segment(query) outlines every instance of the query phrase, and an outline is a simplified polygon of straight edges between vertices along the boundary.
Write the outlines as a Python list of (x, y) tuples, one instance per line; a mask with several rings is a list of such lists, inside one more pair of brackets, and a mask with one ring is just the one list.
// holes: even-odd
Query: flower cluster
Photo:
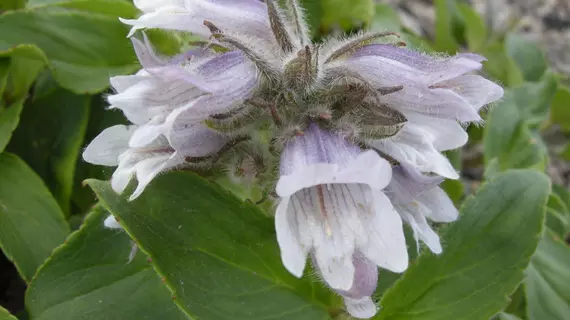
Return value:
[(439, 239), (427, 221), (450, 222), (458, 218), (457, 211), (443, 190), (438, 187), (444, 178), (457, 179), (458, 175), (442, 152), (461, 147), (468, 139), (462, 124), (481, 121), (478, 110), (502, 97), (503, 91), (498, 85), (474, 73), (482, 67), (483, 57), (473, 54), (460, 54), (450, 57), (432, 56), (410, 50), (392, 33), (361, 33), (345, 39), (334, 39), (318, 44), (311, 41), (302, 9), (295, 0), (286, 0), (284, 9), (273, 0), (135, 0), (135, 5), (145, 13), (139, 19), (122, 21), (132, 26), (131, 37), (138, 29), (153, 28), (186, 31), (204, 37), (205, 45), (171, 58), (158, 57), (143, 33), (143, 41), (131, 39), (143, 69), (134, 75), (113, 77), (110, 82), (117, 93), (108, 97), (111, 108), (119, 108), (133, 125), (111, 127), (102, 132), (84, 151), (84, 159), (92, 163), (118, 167), (111, 178), (114, 191), (123, 192), (134, 176), (139, 184), (130, 199), (137, 198), (157, 174), (177, 168), (224, 172), (247, 183), (255, 182), (277, 198), (275, 225), (283, 263), (292, 274), (301, 278), (308, 257), (326, 284), (344, 297), (348, 313), (358, 318), (370, 318), (378, 311), (372, 297), (380, 268), (402, 273), (409, 265), (402, 222), (409, 224), (417, 241), (421, 240), (436, 254), (443, 251)]

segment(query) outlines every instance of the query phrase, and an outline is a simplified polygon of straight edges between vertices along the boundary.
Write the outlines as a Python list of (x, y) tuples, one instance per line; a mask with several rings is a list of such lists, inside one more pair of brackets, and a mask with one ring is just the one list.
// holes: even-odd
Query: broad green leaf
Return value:
[(17, 320), (17, 318), (12, 315), (5, 309), (1, 306), (0, 307), (0, 320)]
[(526, 286), (527, 304), (527, 312), (529, 320), (566, 320), (570, 314), (570, 247), (558, 239), (553, 238), (553, 234), (545, 233), (527, 270)]
[(546, 72), (539, 82), (530, 83), (526, 83), (515, 89), (514, 97), (521, 114), (522, 119), (531, 126), (538, 127), (548, 118), (550, 106), (556, 94), (558, 86), (558, 79), (552, 72)]
[(41, 268), (28, 290), (26, 296), (26, 306), (32, 320), (130, 320), (149, 319), (180, 320), (189, 318), (182, 314), (173, 302), (171, 296), (143, 254), (139, 252), (132, 262), (128, 262), (131, 249), (131, 242), (125, 232), (103, 228), (103, 221), (108, 214), (101, 206), (97, 206), (87, 217), (82, 227), (68, 238), (65, 245), (59, 247)]
[(10, 140), (13, 132), (16, 128), (18, 126), (20, 114), (22, 110), (24, 101), (20, 100), (6, 107), (0, 108), (0, 153), (4, 151)]
[(62, 243), (69, 232), (69, 228), (64, 219), (63, 213), (39, 177), (21, 160), (16, 156), (5, 152), (0, 155), (0, 205), (0, 246), (7, 257), (13, 261), (24, 280), (30, 281), (37, 269), (50, 254), (53, 249)]
[(445, 246), (442, 254), (438, 256), (425, 252), (407, 271), (394, 287), (387, 292), (381, 302), (382, 309), (376, 319), (416, 320), (447, 319), (475, 320), (488, 319), (507, 304), (507, 296), (513, 292), (523, 278), (523, 271), (527, 266), (540, 238), (546, 202), (549, 192), (549, 179), (544, 175), (532, 170), (514, 170), (498, 175), (481, 187), (476, 195), (466, 200), (461, 209), (461, 218), (455, 223), (443, 229), (441, 236)]
[(3, 96), (5, 88), (7, 83), (9, 71), (10, 61), (8, 58), (1, 58), (0, 56), (0, 109), (3, 105)]
[(5, 98), (10, 101), (14, 101), (27, 98), (29, 90), (40, 71), (45, 68), (45, 64), (41, 50), (34, 46), (24, 45), (19, 46), (6, 52), (0, 52), (0, 57), (6, 57), (10, 58), (9, 76), (6, 86)]
[(375, 11), (375, 4), (373, 0), (353, 0), (349, 1), (341, 0), (321, 0), (323, 13), (321, 22), (321, 26), (325, 31), (340, 27), (345, 30), (349, 30), (360, 25), (368, 25), (373, 19)]
[(108, 86), (108, 80), (110, 76), (129, 73), (135, 71), (138, 67), (129, 41), (125, 38), (128, 28), (121, 23), (116, 17), (83, 11), (67, 10), (57, 7), (49, 6), (32, 10), (20, 11), (10, 11), (0, 16), (0, 26), (3, 30), (0, 34), (0, 55), (7, 54), (23, 46), (31, 49), (35, 47), (34, 59), (46, 61), (53, 73), (55, 79), (64, 87), (78, 93), (97, 92)]
[(548, 206), (548, 212), (546, 224), (549, 229), (561, 238), (563, 238), (570, 233), (570, 193), (567, 188), (554, 184), (552, 185), (553, 191), (549, 197)]
[(339, 309), (331, 301), (332, 295), (319, 284), (310, 281), (310, 275), (300, 280), (289, 274), (282, 265), (274, 231), (273, 219), (263, 214), (253, 205), (242, 202), (226, 191), (188, 172), (175, 172), (157, 178), (148, 186), (143, 195), (131, 202), (126, 201), (128, 195), (118, 196), (111, 188), (109, 183), (93, 180), (88, 182), (107, 209), (120, 218), (121, 224), (149, 256), (173, 293), (179, 306), (195, 319), (225, 319), (244, 320), (269, 318), (274, 319), (294, 319), (298, 320), (329, 319), (328, 311), (338, 313)]
[(374, 18), (370, 24), (369, 29), (373, 31), (391, 31), (396, 32), (400, 31), (401, 27), (401, 22), (398, 13), (390, 5), (384, 4), (376, 4), (376, 8)]
[(459, 205), (465, 194), (465, 188), (461, 180), (449, 180), (449, 179), (444, 181), (441, 185), (441, 186), (445, 191), (455, 205)]
[(556, 90), (558, 80), (550, 73), (546, 73), (540, 82), (528, 83), (506, 92), (504, 99), (492, 109), (488, 115), (484, 133), (485, 161), (487, 167), (491, 160), (496, 158), (499, 170), (503, 170), (511, 168), (522, 168), (535, 167), (543, 171), (546, 164), (547, 150), (538, 133), (530, 128), (537, 127), (547, 118), (550, 104)]
[(455, 36), (454, 31), (462, 32), (459, 28), (455, 28), (457, 24), (456, 19), (457, 18), (456, 11), (456, 4), (454, 0), (435, 0), (434, 2), (436, 18), (435, 21), (435, 41), (434, 45), (437, 50), (446, 52), (450, 54), (455, 54), (460, 48), (459, 44)]
[(70, 199), (73, 188), (75, 167), (83, 142), (89, 117), (89, 109), (91, 97), (87, 95), (78, 95), (57, 87), (56, 89), (29, 101), (25, 106), (20, 119), (20, 125), (16, 130), (10, 143), (8, 150), (18, 155), (32, 167), (42, 178), (46, 183), (66, 215), (70, 213)]
[(487, 41), (488, 33), (487, 27), (482, 17), (469, 5), (467, 3), (459, 2), (457, 5), (457, 7), (464, 19), (465, 27), (465, 36), (467, 44), (470, 50), (474, 52), (479, 52), (485, 45)]
[(516, 92), (513, 91), (506, 94), (502, 102), (497, 105), (488, 115), (484, 133), (484, 148), (485, 166), (489, 167), (492, 160), (496, 160), (495, 169), (501, 171), (511, 168), (528, 168), (536, 165), (540, 166), (545, 164), (547, 153), (546, 147), (541, 143), (540, 138), (534, 135), (530, 130), (525, 122), (517, 105), (515, 96)]
[(28, 0), (26, 8), (31, 9), (40, 9), (44, 7), (60, 7), (64, 8), (82, 10), (94, 13), (100, 13), (110, 15), (115, 17), (132, 18), (136, 16), (138, 11), (131, 2), (122, 0)]
[(498, 320), (521, 320), (520, 318), (514, 315), (502, 312), (498, 315)]
[(505, 42), (505, 48), (507, 55), (511, 57), (516, 63), (522, 72), (525, 80), (530, 81), (538, 81), (547, 69), (547, 62), (543, 53), (537, 46), (536, 44), (520, 35), (513, 33), (507, 35)]
[(488, 59), (484, 64), (484, 71), (490, 75), (493, 78), (499, 81), (508, 87), (514, 87), (524, 83), (524, 77), (521, 71), (513, 60), (505, 54), (504, 43), (496, 41), (486, 46), (480, 53)]
[(553, 98), (550, 112), (550, 116), (551, 122), (558, 124), (562, 126), (566, 129), (570, 129), (570, 88), (560, 85)]

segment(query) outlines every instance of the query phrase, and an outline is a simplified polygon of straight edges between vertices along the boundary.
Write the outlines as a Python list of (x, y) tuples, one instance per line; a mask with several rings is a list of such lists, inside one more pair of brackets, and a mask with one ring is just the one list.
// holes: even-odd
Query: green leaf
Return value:
[(537, 127), (547, 118), (549, 107), (557, 86), (557, 80), (552, 73), (546, 73), (540, 82), (528, 83), (506, 92), (504, 99), (488, 114), (484, 135), (485, 157), (485, 165), (489, 166), (491, 159), (497, 159), (498, 169), (503, 170), (511, 168), (522, 168), (535, 167), (542, 171), (546, 166), (547, 149), (538, 133), (532, 130), (531, 127)]
[(100, 13), (110, 15), (115, 17), (132, 18), (136, 16), (138, 11), (130, 1), (118, 0), (28, 0), (26, 7), (28, 9), (40, 9), (44, 7), (59, 7), (71, 9), (82, 10), (94, 13)]
[(446, 52), (450, 54), (454, 54), (458, 51), (460, 47), (454, 35), (454, 30), (460, 29), (455, 27), (457, 24), (457, 17), (456, 12), (457, 8), (454, 0), (435, 0), (434, 2), (436, 18), (435, 21), (435, 41), (434, 45), (437, 50)]
[(484, 71), (490, 75), (493, 78), (501, 82), (508, 87), (514, 87), (524, 83), (524, 77), (522, 72), (518, 67), (513, 59), (506, 55), (504, 45), (504, 43), (496, 41), (490, 44), (481, 50), (481, 54), (488, 59), (484, 64)]
[(0, 307), (0, 320), (17, 320), (17, 318), (12, 315), (5, 309), (1, 306)]
[(553, 73), (548, 72), (537, 82), (531, 83), (527, 83), (515, 89), (515, 99), (518, 107), (521, 112), (521, 116), (530, 126), (539, 127), (548, 117), (551, 104), (556, 94), (558, 86), (558, 78)]
[(3, 152), (0, 156), (0, 204), (0, 246), (8, 258), (13, 260), (20, 274), (26, 281), (30, 281), (37, 269), (50, 254), (53, 249), (62, 243), (69, 232), (69, 228), (64, 219), (63, 213), (41, 180), (24, 162), (14, 155)]
[(535, 43), (518, 34), (511, 33), (507, 35), (505, 42), (505, 48), (507, 55), (513, 59), (522, 72), (525, 80), (530, 81), (538, 81), (542, 76), (548, 67), (547, 62), (544, 55)]
[(498, 315), (498, 320), (521, 320), (521, 319), (514, 315), (502, 312)]
[(352, 28), (362, 25), (368, 25), (373, 19), (375, 11), (375, 5), (374, 0), (353, 0), (349, 1), (341, 0), (321, 0), (323, 13), (321, 22), (321, 26), (325, 31), (333, 29), (338, 26), (345, 30), (349, 30)]
[(20, 100), (6, 107), (0, 109), (0, 153), (4, 151), (10, 140), (13, 132), (16, 128), (18, 126), (20, 114), (22, 110), (24, 101)]
[(175, 172), (157, 178), (145, 191), (142, 196), (131, 202), (126, 201), (127, 195), (117, 196), (108, 183), (94, 180), (88, 181), (105, 207), (120, 219), (122, 225), (150, 257), (158, 272), (165, 277), (166, 283), (173, 293), (179, 306), (192, 317), (199, 319), (294, 319), (298, 320), (329, 319), (328, 312), (330, 307), (336, 314), (339, 309), (331, 307), (331, 294), (319, 284), (311, 282), (309, 277), (299, 280), (288, 273), (282, 265), (274, 231), (274, 220), (266, 216), (253, 205), (242, 202), (226, 191), (188, 172)]
[(7, 83), (9, 71), (10, 61), (9, 59), (0, 57), (0, 109), (3, 105), (3, 96), (5, 88)]
[(44, 69), (45, 63), (42, 57), (42, 53), (36, 46), (21, 45), (6, 52), (0, 52), (0, 57), (6, 57), (10, 58), (10, 65), (8, 81), (6, 87), (5, 98), (9, 101), (14, 101), (27, 98), (29, 90), (40, 71)]
[(10, 11), (0, 16), (0, 27), (3, 31), (0, 35), (0, 55), (7, 54), (24, 46), (32, 51), (35, 59), (47, 62), (55, 78), (63, 87), (78, 93), (99, 92), (108, 86), (108, 80), (110, 76), (131, 73), (138, 68), (130, 43), (126, 40), (127, 28), (115, 16), (111, 16), (82, 11), (67, 10), (57, 7), (50, 6), (24, 11)]
[(533, 170), (514, 170), (499, 175), (481, 187), (476, 195), (466, 200), (461, 209), (461, 219), (443, 230), (442, 237), (445, 246), (442, 254), (437, 256), (427, 252), (414, 263), (392, 289), (387, 292), (381, 302), (382, 310), (376, 319), (412, 319), (416, 320), (445, 319), (477, 320), (488, 319), (507, 304), (507, 296), (513, 292), (523, 278), (523, 270), (527, 266), (539, 240), (544, 215), (546, 200), (550, 191), (548, 177)]
[(22, 8), (25, 6), (25, 0), (2, 0), (0, 3), (0, 13), (3, 11), (10, 10), (14, 10)]
[(323, 8), (321, 0), (300, 0), (301, 4), (305, 10), (305, 14), (306, 20), (312, 32), (313, 36), (319, 35), (322, 16), (323, 16)]
[(470, 51), (479, 52), (485, 45), (487, 41), (488, 36), (488, 32), (487, 27), (482, 17), (469, 5), (462, 2), (457, 3), (457, 7), (459, 11), (464, 19), (465, 27), (465, 37)]
[(108, 214), (101, 206), (97, 206), (87, 217), (79, 231), (75, 232), (67, 239), (66, 244), (58, 248), (40, 270), (26, 293), (26, 306), (32, 320), (119, 320), (162, 319), (168, 320), (187, 319), (174, 304), (170, 295), (144, 255), (139, 252), (129, 264), (128, 260), (131, 249), (131, 242), (127, 234), (120, 231), (104, 228), (103, 221)]
[(398, 13), (390, 5), (384, 4), (377, 4), (374, 17), (370, 24), (369, 29), (373, 31), (391, 31), (396, 32), (400, 31), (401, 27), (401, 22)]
[(570, 267), (570, 247), (558, 239), (554, 239), (551, 234), (545, 233), (542, 240), (539, 245), (530, 265), (527, 271), (526, 285), (527, 305), (528, 320), (566, 320), (570, 314)]
[(20, 125), (15, 131), (8, 150), (18, 155), (36, 171), (46, 183), (65, 214), (70, 214), (70, 202), (74, 181), (75, 165), (82, 147), (88, 121), (91, 97), (87, 95), (77, 95), (60, 88), (56, 88), (50, 92), (31, 100), (26, 105), (20, 119)]
[(562, 126), (566, 129), (570, 129), (570, 88), (560, 85), (553, 98), (550, 112), (550, 118), (552, 123), (558, 124)]

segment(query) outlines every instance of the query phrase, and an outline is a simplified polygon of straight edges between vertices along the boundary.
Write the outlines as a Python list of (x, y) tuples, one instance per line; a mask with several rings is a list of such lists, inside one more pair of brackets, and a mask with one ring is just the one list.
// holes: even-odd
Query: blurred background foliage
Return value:
[[(148, 238), (147, 222), (157, 224), (157, 221), (133, 221), (141, 226), (128, 232), (153, 260), (147, 263), (144, 253), (126, 266), (124, 256), (132, 244), (127, 235), (100, 228), (108, 209), (129, 223), (133, 210), (147, 210), (142, 204), (133, 209), (120, 199), (114, 199), (107, 187), (96, 181), (90, 183), (105, 206), (97, 205), (97, 198), (83, 181), (89, 178), (108, 180), (113, 169), (83, 163), (80, 154), (88, 142), (91, 141), (103, 128), (126, 121), (120, 112), (106, 110), (105, 96), (109, 93), (109, 76), (132, 73), (140, 68), (127, 37), (128, 28), (119, 22), (118, 17), (133, 18), (140, 14), (129, 0), (0, 0), (0, 247), (4, 255), (0, 260), (0, 319), (186, 319), (188, 315), (203, 319), (227, 319), (215, 311), (200, 305), (212, 299), (226, 300), (225, 310), (234, 310), (230, 303), (251, 303), (227, 297), (221, 291), (239, 291), (236, 286), (254, 287), (267, 280), (277, 288), (253, 296), (263, 310), (255, 313), (276, 319), (345, 319), (338, 300), (314, 281), (297, 282), (283, 271), (272, 239), (272, 224), (251, 204), (239, 204), (235, 198), (196, 177), (170, 175), (150, 187), (155, 200), (147, 200), (149, 207), (160, 201), (160, 209), (170, 212), (163, 217), (166, 221), (180, 221), (178, 229), (192, 224), (192, 232), (208, 239), (220, 232), (219, 226), (253, 224), (247, 237), (235, 235), (226, 229), (227, 248), (165, 228), (164, 244)], [(440, 261), (429, 256), (418, 259), (422, 267), (414, 268), (397, 282), (398, 276), (383, 271), (377, 294), (386, 308), (377, 319), (489, 319), (570, 320), (570, 194), (568, 190), (567, 162), (570, 159), (570, 87), (568, 87), (568, 76), (551, 67), (542, 50), (536, 43), (516, 32), (517, 21), (500, 31), (465, 1), (433, 0), (434, 22), (428, 35), (419, 35), (403, 21), (395, 6), (375, 0), (304, 0), (315, 39), (324, 39), (328, 35), (352, 33), (364, 28), (399, 32), (409, 47), (423, 52), (477, 52), (487, 58), (483, 73), (506, 87), (505, 99), (485, 112), (485, 126), (473, 125), (469, 127), (470, 145), (448, 154), (463, 179), (445, 182), (443, 186), (458, 206), (477, 191), (484, 180), (492, 181), (462, 207), (462, 215), (472, 211), (488, 211), (484, 217), (495, 217), (486, 224), (467, 216), (455, 225), (440, 229), (451, 244), (463, 229), (466, 249), (450, 249)], [(242, 271), (216, 269), (216, 263), (194, 253), (172, 246), (192, 244), (225, 259), (234, 259), (231, 243), (252, 243), (264, 258), (246, 255), (239, 261), (256, 275), (243, 276)], [(189, 48), (193, 36), (178, 32), (148, 31), (155, 46), (165, 55)], [(431, 271), (434, 278), (443, 269), (453, 275), (459, 256), (469, 255), (485, 266), (462, 272), (442, 285), (441, 279), (432, 279), (418, 269)], [(196, 288), (183, 282), (201, 278), (228, 280), (227, 286), (217, 282), (209, 294), (191, 295)], [(472, 294), (469, 307), (455, 301), (452, 293), (461, 285), (486, 294)], [(182, 203), (172, 197), (168, 186), (194, 191), (193, 199)], [(227, 211), (229, 217), (222, 221), (211, 221), (206, 213), (213, 211)], [(501, 234), (509, 239), (507, 243), (489, 243), (487, 247), (483, 238)], [(494, 260), (497, 256), (519, 255), (523, 259), (512, 264)], [(237, 308), (233, 319), (254, 319), (248, 311)], [(493, 276), (480, 270), (509, 270), (513, 275)], [(412, 288), (410, 284), (429, 283), (440, 289)], [(235, 186), (225, 186), (247, 199), (251, 195)], [(553, 183), (550, 193), (548, 183), (537, 172), (549, 173)], [(541, 215), (532, 214), (544, 209), (541, 203), (547, 201), (544, 229)], [(192, 207), (192, 213), (182, 217), (177, 212), (184, 208)], [(502, 199), (492, 199), (493, 193), (505, 191)], [(199, 282), (195, 286), (212, 286), (212, 280)], [(480, 207), (480, 203), (489, 202), (497, 206)]]

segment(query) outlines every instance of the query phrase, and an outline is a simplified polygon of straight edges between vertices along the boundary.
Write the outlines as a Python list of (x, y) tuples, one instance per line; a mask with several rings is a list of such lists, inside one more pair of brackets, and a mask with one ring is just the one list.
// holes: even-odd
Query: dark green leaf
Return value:
[(27, 98), (29, 90), (36, 78), (39, 72), (44, 69), (45, 65), (41, 51), (35, 46), (22, 45), (5, 52), (0, 52), (0, 57), (5, 57), (10, 58), (10, 64), (8, 81), (6, 86), (5, 99), (13, 102), (17, 100)]
[(5, 309), (0, 306), (0, 320), (17, 320), (17, 318), (12, 315)]
[(570, 88), (560, 85), (552, 101), (551, 111), (551, 122), (558, 124), (562, 126), (566, 129), (570, 129)]
[(80, 153), (89, 117), (90, 95), (77, 95), (60, 88), (56, 89), (32, 100), (27, 103), (21, 116), (20, 125), (15, 131), (8, 150), (17, 154), (33, 168), (42, 178), (46, 183), (63, 210), (66, 214), (70, 213), (70, 200), (74, 182), (75, 164)]
[(16, 128), (18, 126), (20, 114), (21, 113), (24, 101), (20, 100), (6, 107), (0, 108), (0, 153), (4, 151), (10, 140), (13, 132)]
[(0, 54), (7, 54), (25, 45), (29, 48), (36, 48), (33, 53), (36, 60), (43, 60), (47, 62), (56, 80), (64, 87), (78, 93), (97, 92), (108, 86), (108, 80), (110, 76), (129, 73), (135, 71), (138, 67), (130, 43), (125, 38), (128, 28), (118, 21), (117, 17), (82, 11), (68, 10), (52, 6), (48, 6), (26, 11), (11, 11), (0, 16)]
[(7, 83), (9, 71), (10, 61), (8, 58), (1, 58), (0, 56), (0, 108), (3, 107), (3, 96), (5, 88)]
[(525, 80), (530, 81), (538, 81), (547, 69), (547, 62), (542, 51), (538, 48), (536, 44), (520, 35), (512, 33), (507, 35), (505, 42), (505, 47), (507, 55), (513, 59), (522, 72)]
[(167, 284), (173, 292), (180, 307), (193, 317), (199, 319), (226, 319), (245, 320), (266, 318), (277, 319), (329, 319), (328, 308), (338, 311), (331, 302), (331, 294), (322, 288), (320, 284), (311, 282), (309, 277), (299, 280), (289, 274), (282, 265), (275, 237), (273, 220), (258, 210), (254, 205), (243, 203), (230, 194), (192, 174), (184, 172), (175, 172), (157, 178), (145, 191), (142, 196), (131, 202), (126, 201), (127, 196), (117, 196), (108, 183), (90, 179), (89, 183), (107, 209), (120, 218), (121, 223), (152, 260), (160, 274), (164, 276)]
[(527, 270), (526, 289), (528, 308), (528, 320), (566, 320), (570, 314), (570, 247), (558, 239), (554, 239), (551, 234), (545, 233), (533, 257), (532, 262)]
[(26, 305), (32, 320), (119, 320), (162, 319), (166, 320), (187, 319), (174, 304), (168, 291), (163, 285), (143, 253), (138, 253), (132, 262), (128, 262), (131, 246), (131, 242), (125, 232), (103, 228), (103, 221), (108, 214), (103, 208), (98, 206), (87, 217), (81, 229), (70, 236), (64, 245), (57, 249), (38, 273), (28, 290), (26, 296)]
[(7, 257), (13, 260), (22, 277), (27, 281), (31, 280), (37, 269), (50, 254), (53, 249), (62, 243), (69, 232), (69, 228), (64, 219), (63, 213), (41, 180), (24, 162), (14, 155), (4, 152), (0, 157), (0, 208), (0, 246)]
[(391, 290), (387, 292), (381, 302), (382, 309), (377, 319), (412, 319), (416, 320), (443, 319), (479, 320), (488, 319), (507, 304), (507, 296), (513, 292), (523, 278), (523, 271), (527, 266), (539, 240), (545, 208), (546, 200), (550, 191), (548, 177), (533, 170), (514, 170), (499, 175), (481, 187), (476, 195), (466, 200), (461, 209), (461, 219), (443, 230), (442, 239), (445, 246), (442, 254), (438, 256), (425, 252), (407, 271)]
[(321, 0), (300, 0), (301, 4), (305, 10), (306, 20), (313, 34), (313, 36), (317, 36), (319, 34), (320, 30), (321, 21), (323, 13), (323, 9), (322, 5)]

